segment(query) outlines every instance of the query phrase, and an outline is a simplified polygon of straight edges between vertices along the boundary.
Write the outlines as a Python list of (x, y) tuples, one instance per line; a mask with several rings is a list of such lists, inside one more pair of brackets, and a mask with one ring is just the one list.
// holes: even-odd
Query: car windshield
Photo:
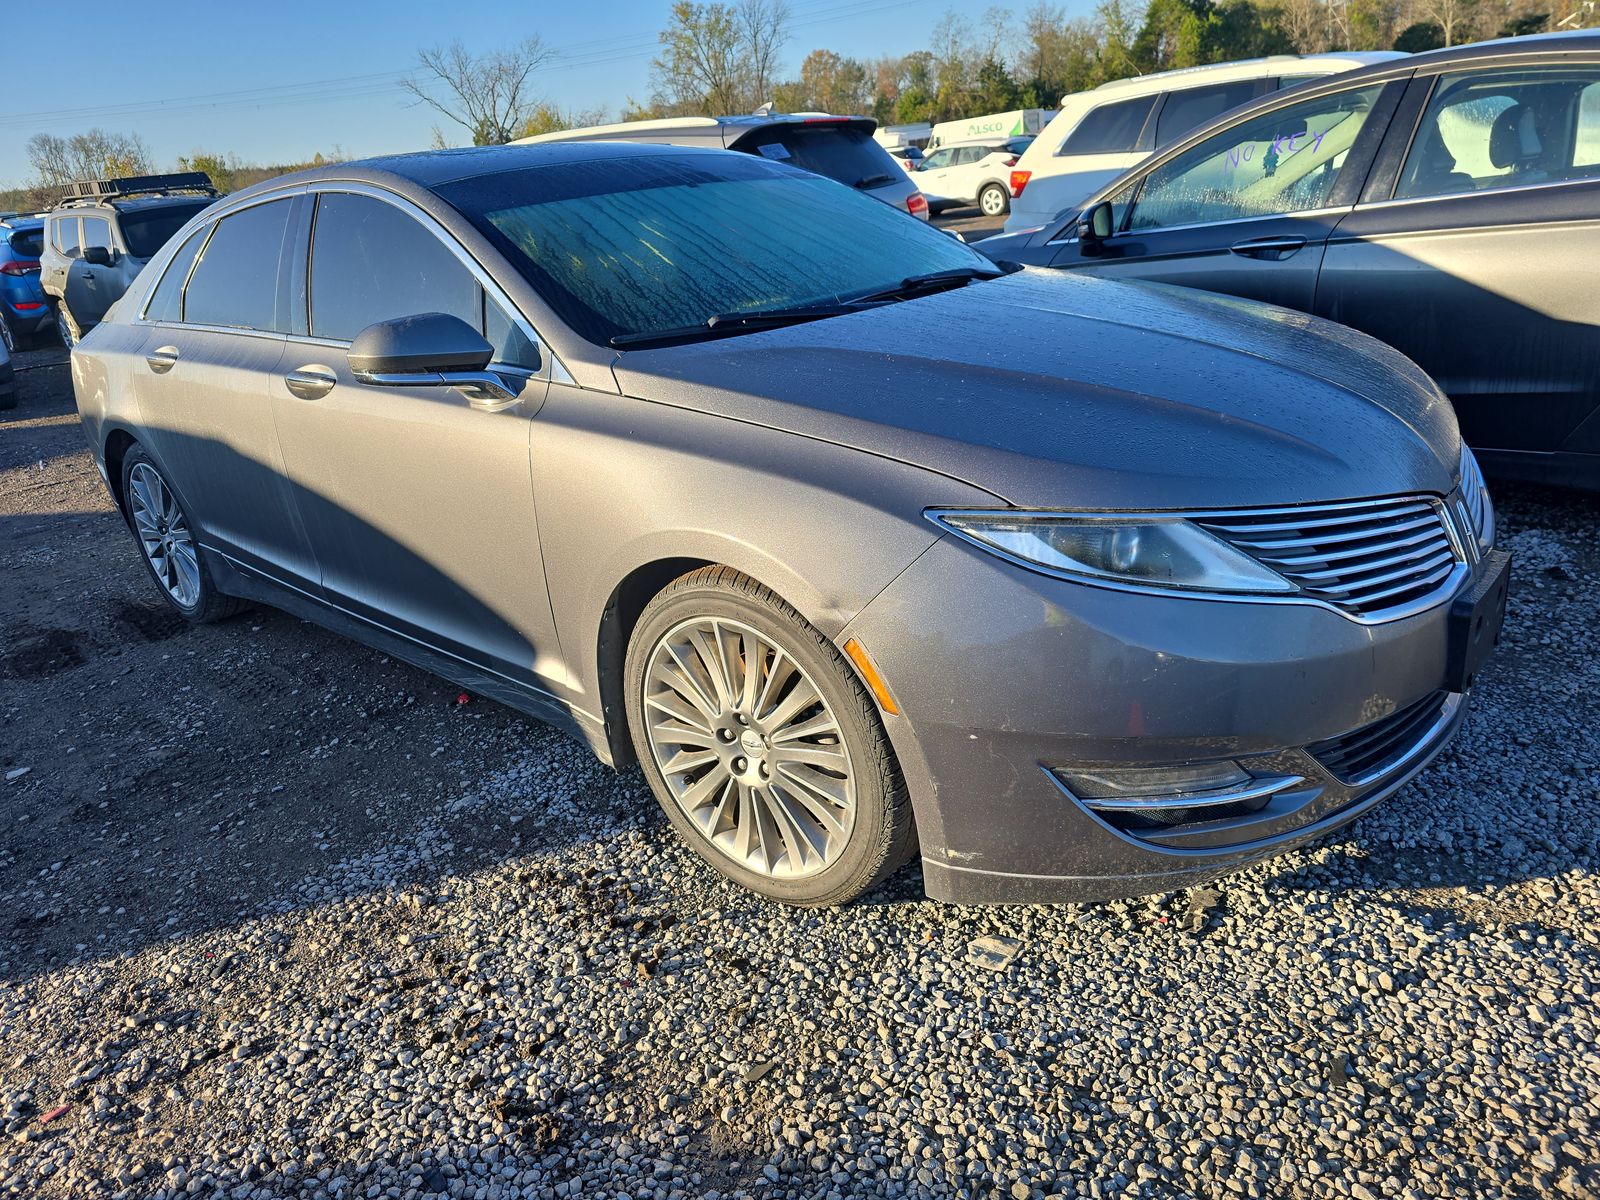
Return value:
[(211, 200), (200, 200), (195, 202), (177, 203), (141, 209), (125, 210), (121, 212), (119, 222), (125, 244), (133, 258), (149, 259), (194, 215), (209, 205)]
[(566, 323), (587, 340), (604, 345), (618, 335), (652, 334), (702, 325), (722, 314), (833, 304), (899, 285), (906, 279), (937, 272), (993, 272), (993, 264), (959, 241), (848, 186), (755, 157), (699, 154), (604, 160), (537, 167), (462, 180), (437, 191), (505, 254)]
[(13, 252), (19, 257), (25, 259), (39, 259), (43, 249), (43, 225), (11, 232), (7, 240)]

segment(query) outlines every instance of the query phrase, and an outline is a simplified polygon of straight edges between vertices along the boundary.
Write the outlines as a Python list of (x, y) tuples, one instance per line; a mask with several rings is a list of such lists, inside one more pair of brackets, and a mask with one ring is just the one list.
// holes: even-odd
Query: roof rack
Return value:
[(181, 193), (218, 194), (208, 174), (201, 172), (180, 172), (176, 173), (74, 181), (64, 186), (61, 204), (73, 201), (123, 198), (138, 195), (159, 195)]

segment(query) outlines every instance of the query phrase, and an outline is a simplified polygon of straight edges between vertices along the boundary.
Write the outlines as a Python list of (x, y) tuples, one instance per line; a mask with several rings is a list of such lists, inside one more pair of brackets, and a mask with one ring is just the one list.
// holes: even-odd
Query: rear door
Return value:
[(1453, 401), (1468, 444), (1512, 457), (1553, 452), (1600, 454), (1600, 274), (1600, 59), (1489, 65), (1415, 79), (1360, 202), (1330, 240), (1316, 301), (1316, 312), (1368, 332), (1403, 351), (1433, 376)]
[(239, 209), (191, 235), (170, 262), (142, 315), (147, 329), (142, 358), (134, 363), (134, 383), (144, 423), (207, 544), (250, 569), (303, 590), (314, 590), (316, 573), (284, 473), (267, 388), (282, 359), (289, 316), (283, 259), (300, 197), (279, 197)]
[(81, 329), (87, 329), (101, 320), (110, 304), (122, 292), (111, 287), (111, 280), (106, 277), (116, 275), (116, 266), (87, 262), (81, 255), (92, 248), (104, 250), (110, 258), (115, 256), (110, 220), (106, 216), (86, 213), (81, 218), (81, 246), (79, 259), (69, 270), (65, 294), (69, 308)]
[(1167, 157), (1131, 181), (1113, 202), (1116, 234), (1098, 247), (1081, 243), (1070, 226), (1050, 265), (1118, 278), (1182, 284), (1311, 311), (1326, 240), (1355, 199), (1404, 84), (1378, 82), (1330, 91), (1240, 120)]

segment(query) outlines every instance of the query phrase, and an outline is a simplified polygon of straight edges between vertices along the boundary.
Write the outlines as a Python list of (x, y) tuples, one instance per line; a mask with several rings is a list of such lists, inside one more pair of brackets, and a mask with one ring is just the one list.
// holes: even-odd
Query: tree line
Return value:
[[(927, 47), (899, 56), (854, 59), (820, 47), (806, 53), (792, 77), (781, 74), (780, 63), (792, 36), (789, 0), (674, 0), (652, 64), (649, 98), (624, 102), (621, 119), (750, 112), (769, 101), (778, 110), (871, 114), (882, 125), (949, 120), (1019, 108), (1054, 108), (1065, 95), (1128, 76), (1280, 53), (1391, 49), (1413, 52), (1495, 36), (1515, 36), (1600, 23), (1596, 0), (1145, 0), (1102, 0), (1091, 16), (1070, 18), (1061, 6), (1040, 0), (1020, 15), (994, 7), (975, 20), (950, 12), (933, 27)], [(436, 148), (467, 140), (481, 146), (606, 120), (606, 110), (565, 111), (540, 94), (539, 71), (560, 56), (537, 36), (477, 54), (457, 42), (419, 52), (416, 69), (399, 84), (406, 94), (449, 124), (432, 132)], [(26, 147), (34, 178), (30, 187), (0, 192), (0, 209), (44, 208), (74, 179), (151, 173), (157, 169), (139, 135), (92, 130), (68, 137), (36, 133)], [(284, 172), (345, 157), (337, 150), (302, 164), (242, 165), (234, 155), (199, 152), (178, 159), (178, 170), (205, 170), (224, 193)]]

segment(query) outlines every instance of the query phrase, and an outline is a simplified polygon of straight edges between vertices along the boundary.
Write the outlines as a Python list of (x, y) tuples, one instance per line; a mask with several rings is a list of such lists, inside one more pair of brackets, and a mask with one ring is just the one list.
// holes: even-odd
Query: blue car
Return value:
[(41, 282), (40, 257), (43, 246), (43, 220), (39, 218), (12, 218), (0, 221), (0, 317), (9, 325), (14, 340), (20, 345), (49, 326), (51, 314)]

